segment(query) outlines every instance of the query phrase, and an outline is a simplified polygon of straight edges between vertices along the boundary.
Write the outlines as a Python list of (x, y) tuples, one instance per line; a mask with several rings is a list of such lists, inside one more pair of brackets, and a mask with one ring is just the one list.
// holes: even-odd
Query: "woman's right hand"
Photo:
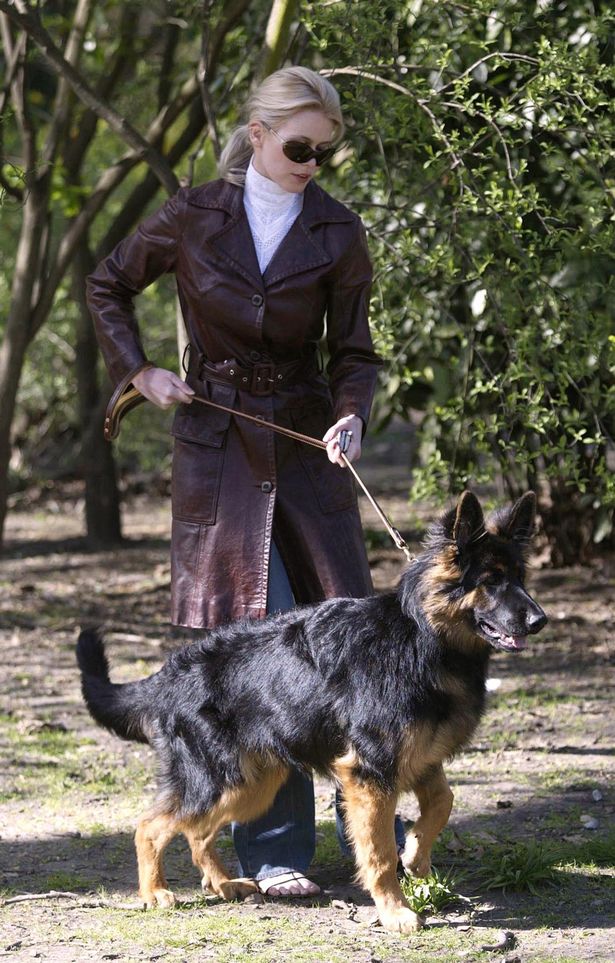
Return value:
[(154, 367), (144, 369), (136, 374), (132, 380), (134, 387), (148, 400), (163, 409), (167, 409), (175, 403), (180, 402), (186, 404), (191, 402), (195, 392), (175, 373), (166, 369)]

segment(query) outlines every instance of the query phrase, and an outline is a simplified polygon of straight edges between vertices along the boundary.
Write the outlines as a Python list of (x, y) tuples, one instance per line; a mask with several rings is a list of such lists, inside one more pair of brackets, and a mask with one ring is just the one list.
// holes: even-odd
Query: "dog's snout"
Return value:
[(538, 606), (534, 604), (534, 609), (530, 610), (527, 615), (527, 624), (528, 632), (532, 634), (538, 633), (546, 625), (548, 618), (542, 609)]

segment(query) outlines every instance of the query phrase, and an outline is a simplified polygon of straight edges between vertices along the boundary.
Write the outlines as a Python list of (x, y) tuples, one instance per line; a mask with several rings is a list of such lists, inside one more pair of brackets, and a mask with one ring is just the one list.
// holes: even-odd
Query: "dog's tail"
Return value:
[(108, 661), (105, 655), (103, 637), (97, 629), (84, 629), (79, 636), (76, 649), (77, 662), (81, 671), (82, 693), (88, 709), (95, 721), (124, 739), (141, 742), (148, 742), (146, 718), (146, 704), (142, 693), (143, 682), (123, 684), (114, 684), (110, 682)]

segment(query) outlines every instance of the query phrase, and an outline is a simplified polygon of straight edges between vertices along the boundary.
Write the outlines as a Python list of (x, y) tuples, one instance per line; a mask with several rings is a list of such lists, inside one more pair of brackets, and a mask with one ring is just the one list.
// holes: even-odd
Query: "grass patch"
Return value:
[(135, 758), (130, 765), (116, 765), (106, 752), (90, 737), (79, 737), (73, 732), (43, 720), (27, 724), (5, 716), (0, 722), (3, 747), (11, 756), (9, 769), (12, 777), (0, 795), (0, 800), (4, 802), (26, 797), (44, 799), (48, 805), (66, 802), (67, 791), (82, 791), (100, 796), (121, 793), (125, 796), (141, 794), (150, 776), (149, 770)]
[(457, 890), (460, 878), (455, 879), (450, 871), (442, 875), (434, 868), (427, 878), (423, 879), (406, 876), (401, 882), (401, 888), (412, 910), (421, 916), (429, 912), (437, 914), (453, 903), (467, 900)]
[(563, 877), (567, 875), (594, 877), (597, 884), (613, 885), (612, 870), (615, 865), (615, 829), (604, 836), (592, 836), (581, 842), (525, 843), (517, 841), (494, 845), (485, 849), (477, 869), (477, 879), (483, 888), (528, 892), (537, 895), (539, 888), (564, 881)]
[(494, 708), (508, 710), (512, 708), (523, 710), (557, 708), (563, 703), (578, 704), (586, 699), (578, 694), (573, 694), (566, 690), (536, 687), (531, 687), (526, 689), (518, 688), (508, 692), (498, 691), (491, 695), (491, 704)]
[(556, 874), (557, 853), (541, 844), (531, 843), (516, 843), (507, 847), (497, 846), (486, 852), (482, 861), (481, 872), (482, 882), (486, 889), (500, 889), (504, 892), (511, 890), (518, 892), (528, 891), (536, 896), (540, 885), (553, 884)]
[(607, 867), (613, 869), (615, 865), (615, 830), (611, 830), (606, 836), (591, 836), (585, 841), (578, 843), (572, 843), (564, 842), (558, 846), (559, 859), (558, 864), (565, 868), (573, 866), (577, 870), (585, 868), (598, 867)]
[(38, 881), (41, 892), (56, 891), (67, 892), (86, 891), (91, 888), (91, 882), (73, 873), (63, 872), (59, 871), (51, 874)]
[(580, 792), (585, 791), (590, 792), (595, 789), (602, 788), (596, 777), (588, 776), (587, 772), (577, 768), (569, 767), (560, 769), (548, 770), (536, 774), (536, 778), (544, 789), (554, 792)]
[(199, 951), (219, 963), (348, 963), (349, 957), (404, 963), (458, 963), (461, 950), (467, 960), (480, 956), (481, 943), (497, 941), (497, 931), (484, 929), (464, 933), (445, 927), (406, 936), (344, 924), (336, 925), (337, 915), (325, 921), (319, 906), (290, 906), (281, 913), (281, 905), (263, 911), (221, 904), (212, 906), (204, 900), (198, 900), (172, 910), (140, 911), (95, 911), (88, 915), (88, 927), (71, 934), (71, 938), (88, 947), (104, 948), (104, 954), (118, 952), (123, 960), (143, 951), (165, 948), (183, 951), (188, 959), (200, 959)]
[(316, 827), (317, 835), (317, 842), (314, 863), (316, 865), (323, 866), (337, 864), (349, 864), (353, 867), (349, 875), (352, 875), (354, 868), (354, 860), (350, 857), (344, 857), (341, 852), (337, 836), (335, 819), (329, 820), (322, 820), (318, 822)]
[(343, 954), (335, 952), (331, 939), (313, 932), (293, 914), (286, 917), (262, 918), (253, 912), (248, 913), (234, 912), (226, 907), (210, 907), (205, 900), (172, 910), (147, 912), (129, 911), (123, 913), (112, 911), (92, 921), (87, 930), (77, 936), (88, 945), (102, 941), (109, 944), (109, 933), (113, 932), (113, 941), (126, 950), (136, 946), (151, 949), (162, 946), (175, 949), (216, 948), (216, 960), (220, 963), (238, 963), (281, 959), (288, 951), (293, 951), (293, 961), (330, 960), (336, 963), (345, 963)]

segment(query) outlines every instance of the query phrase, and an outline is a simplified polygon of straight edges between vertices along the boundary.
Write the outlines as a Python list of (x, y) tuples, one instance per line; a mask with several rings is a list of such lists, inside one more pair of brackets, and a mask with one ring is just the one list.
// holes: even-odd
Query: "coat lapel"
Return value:
[(205, 185), (192, 193), (190, 203), (199, 207), (226, 211), (228, 217), (224, 224), (212, 233), (204, 236), (204, 241), (215, 254), (228, 262), (244, 277), (261, 290), (291, 276), (329, 264), (332, 260), (331, 256), (319, 242), (312, 229), (319, 224), (328, 222), (333, 223), (352, 221), (353, 216), (344, 206), (333, 199), (314, 182), (310, 182), (305, 190), (303, 209), (278, 247), (262, 276), (260, 272), (253, 239), (243, 203), (243, 189), (237, 186), (223, 181), (215, 181)]
[(288, 277), (325, 265), (331, 261), (331, 257), (327, 253), (315, 239), (305, 225), (302, 214), (299, 214), (276, 250), (267, 267), (263, 277), (266, 288)]
[(219, 232), (207, 238), (207, 243), (215, 250), (217, 254), (225, 259), (244, 277), (257, 286), (259, 290), (263, 290), (263, 281), (258, 262), (252, 234), (242, 202), (239, 209), (229, 220)]
[(227, 262), (242, 276), (259, 290), (263, 291), (263, 280), (259, 267), (252, 235), (243, 204), (243, 191), (240, 187), (224, 181), (214, 181), (193, 192), (190, 203), (198, 207), (224, 211), (228, 216), (223, 225), (209, 234), (204, 234), (203, 241), (215, 255)]
[(343, 206), (332, 199), (314, 182), (310, 182), (305, 190), (303, 209), (278, 247), (265, 271), (264, 280), (266, 288), (288, 277), (329, 264), (332, 258), (313, 234), (312, 228), (322, 222), (352, 221), (352, 216)]

